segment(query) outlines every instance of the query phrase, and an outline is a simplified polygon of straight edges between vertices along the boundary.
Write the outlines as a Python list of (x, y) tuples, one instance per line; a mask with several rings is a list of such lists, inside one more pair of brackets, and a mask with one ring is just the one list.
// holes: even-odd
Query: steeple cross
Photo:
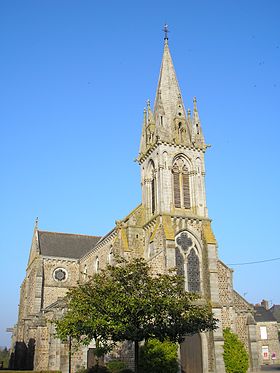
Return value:
[(168, 34), (169, 30), (168, 29), (168, 25), (165, 23), (163, 30), (165, 34), (164, 40), (168, 40)]
[(192, 240), (188, 237), (187, 233), (183, 232), (180, 236), (181, 237), (178, 237), (176, 241), (179, 246), (181, 246), (181, 248), (185, 251), (187, 251), (189, 247), (191, 247), (193, 243), (192, 244)]

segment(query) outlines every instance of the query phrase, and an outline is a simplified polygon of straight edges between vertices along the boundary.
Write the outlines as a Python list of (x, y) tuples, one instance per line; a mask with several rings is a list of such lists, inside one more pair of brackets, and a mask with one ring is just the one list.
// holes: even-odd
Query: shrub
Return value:
[(111, 373), (109, 369), (107, 367), (103, 366), (96, 365), (91, 368), (87, 369), (87, 373)]
[(140, 359), (139, 363), (140, 373), (177, 373), (179, 368), (177, 357), (177, 351), (178, 349), (177, 344), (167, 341), (161, 342), (155, 339), (151, 339), (146, 342), (140, 349)]
[(83, 365), (81, 366), (76, 369), (76, 373), (87, 373), (87, 371), (88, 369), (84, 367), (86, 366)]
[(228, 373), (246, 373), (248, 369), (249, 365), (248, 353), (245, 348), (243, 343), (238, 339), (237, 335), (232, 332), (229, 328), (225, 328), (223, 332), (224, 340), (224, 352), (223, 354), (226, 371)]
[(127, 368), (127, 366), (123, 361), (117, 360), (111, 360), (106, 364), (108, 368), (109, 368), (112, 373), (118, 373), (124, 369), (125, 368)]

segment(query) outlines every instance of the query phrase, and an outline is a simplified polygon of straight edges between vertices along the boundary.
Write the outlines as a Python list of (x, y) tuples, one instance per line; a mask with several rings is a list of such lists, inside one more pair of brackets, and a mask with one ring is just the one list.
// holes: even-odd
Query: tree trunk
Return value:
[(72, 339), (70, 335), (69, 338), (69, 343), (68, 358), (68, 372), (71, 373), (71, 362), (72, 346)]
[(138, 341), (134, 341), (134, 369), (135, 373), (138, 373), (138, 369), (139, 357), (139, 343)]

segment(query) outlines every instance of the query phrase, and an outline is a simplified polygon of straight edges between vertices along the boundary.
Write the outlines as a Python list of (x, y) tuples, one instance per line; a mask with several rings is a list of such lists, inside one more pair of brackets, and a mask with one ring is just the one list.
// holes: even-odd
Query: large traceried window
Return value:
[(201, 284), (200, 263), (197, 246), (195, 245), (194, 241), (187, 232), (182, 232), (178, 238), (177, 236), (176, 242), (179, 247), (176, 248), (176, 265), (178, 273), (185, 276), (186, 280), (186, 290), (190, 292), (200, 293), (202, 288)]
[(173, 173), (173, 177), (174, 199), (174, 203), (175, 207), (180, 208), (191, 208), (190, 193), (189, 172), (188, 168), (186, 164), (186, 160), (182, 157), (177, 158), (173, 165), (172, 171)]

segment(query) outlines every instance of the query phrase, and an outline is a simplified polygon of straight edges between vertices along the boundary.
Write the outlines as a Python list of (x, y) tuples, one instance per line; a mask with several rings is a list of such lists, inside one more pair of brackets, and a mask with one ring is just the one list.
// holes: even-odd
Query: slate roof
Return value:
[(254, 309), (255, 310), (254, 317), (257, 323), (258, 322), (268, 322), (272, 321), (275, 322), (276, 320), (271, 311), (266, 309), (265, 307), (261, 306), (255, 306)]
[(38, 237), (40, 254), (44, 256), (59, 257), (78, 259), (80, 258), (94, 247), (100, 239), (101, 237), (97, 236), (93, 236), (74, 234), (52, 232), (42, 231), (38, 231)]
[(276, 319), (279, 324), (280, 322), (280, 305), (273, 305), (270, 309), (270, 310)]

